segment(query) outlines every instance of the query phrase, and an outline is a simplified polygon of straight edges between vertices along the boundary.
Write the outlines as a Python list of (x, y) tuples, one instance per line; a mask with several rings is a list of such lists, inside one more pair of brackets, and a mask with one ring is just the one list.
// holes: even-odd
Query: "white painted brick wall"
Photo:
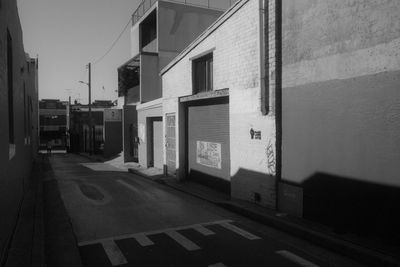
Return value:
[[(178, 102), (174, 100), (181, 96), (192, 95), (192, 67), (191, 58), (213, 48), (214, 68), (214, 89), (229, 88), (230, 105), (230, 127), (231, 179), (232, 197), (252, 201), (255, 193), (259, 193), (261, 197), (261, 205), (275, 207), (275, 193), (274, 162), (271, 157), (275, 155), (275, 117), (273, 113), (263, 117), (261, 110), (261, 81), (262, 77), (260, 55), (262, 47), (260, 37), (260, 17), (261, 8), (259, 0), (239, 1), (241, 7), (195, 47), (163, 75), (164, 114), (170, 112), (178, 112)], [(262, 133), (261, 140), (250, 139), (250, 128)], [(267, 153), (269, 145), (270, 167), (268, 163)], [(274, 48), (269, 55), (274, 60)], [(180, 139), (177, 143), (178, 149), (180, 143)], [(273, 71), (273, 64), (269, 71)], [(271, 86), (275, 85), (271, 81)], [(177, 125), (179, 120), (177, 116)]]

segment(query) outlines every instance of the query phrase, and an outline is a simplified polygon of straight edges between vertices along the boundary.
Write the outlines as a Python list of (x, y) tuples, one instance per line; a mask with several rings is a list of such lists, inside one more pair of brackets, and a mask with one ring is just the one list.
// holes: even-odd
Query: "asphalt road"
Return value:
[(231, 266), (361, 266), (360, 264), (296, 238), (240, 216), (204, 201), (141, 177), (102, 163), (93, 163), (82, 157), (73, 155), (54, 155), (49, 159), (58, 182), (62, 198), (73, 225), (73, 229), (77, 237), (82, 261), (87, 266), (213, 266), (218, 267)]

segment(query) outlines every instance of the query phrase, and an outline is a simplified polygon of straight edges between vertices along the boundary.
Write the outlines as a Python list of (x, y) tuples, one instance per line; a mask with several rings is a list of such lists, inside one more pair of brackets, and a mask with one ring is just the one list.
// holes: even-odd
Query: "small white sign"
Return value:
[(214, 168), (221, 169), (221, 144), (219, 143), (208, 142), (202, 141), (197, 141), (197, 149), (196, 162), (199, 164), (210, 167)]

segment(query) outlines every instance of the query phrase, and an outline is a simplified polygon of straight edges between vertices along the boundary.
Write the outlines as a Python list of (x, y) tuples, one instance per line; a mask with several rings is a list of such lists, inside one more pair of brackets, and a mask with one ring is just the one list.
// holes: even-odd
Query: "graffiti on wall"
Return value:
[(202, 141), (197, 141), (197, 145), (196, 162), (199, 164), (210, 167), (214, 168), (221, 169), (221, 144), (219, 143), (208, 142)]
[(275, 175), (276, 173), (276, 161), (274, 149), (274, 142), (271, 140), (269, 140), (268, 145), (266, 148), (267, 164), (269, 172), (271, 175)]

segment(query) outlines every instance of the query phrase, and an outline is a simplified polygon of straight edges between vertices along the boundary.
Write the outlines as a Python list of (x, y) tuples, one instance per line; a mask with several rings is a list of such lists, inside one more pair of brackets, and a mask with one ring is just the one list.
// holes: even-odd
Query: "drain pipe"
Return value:
[(279, 210), (279, 185), (281, 181), (282, 147), (282, 32), (282, 0), (259, 0), (260, 10), (260, 37), (261, 71), (261, 111), (263, 115), (275, 115), (276, 132), (275, 133), (275, 175), (276, 179), (275, 184), (275, 209)]

